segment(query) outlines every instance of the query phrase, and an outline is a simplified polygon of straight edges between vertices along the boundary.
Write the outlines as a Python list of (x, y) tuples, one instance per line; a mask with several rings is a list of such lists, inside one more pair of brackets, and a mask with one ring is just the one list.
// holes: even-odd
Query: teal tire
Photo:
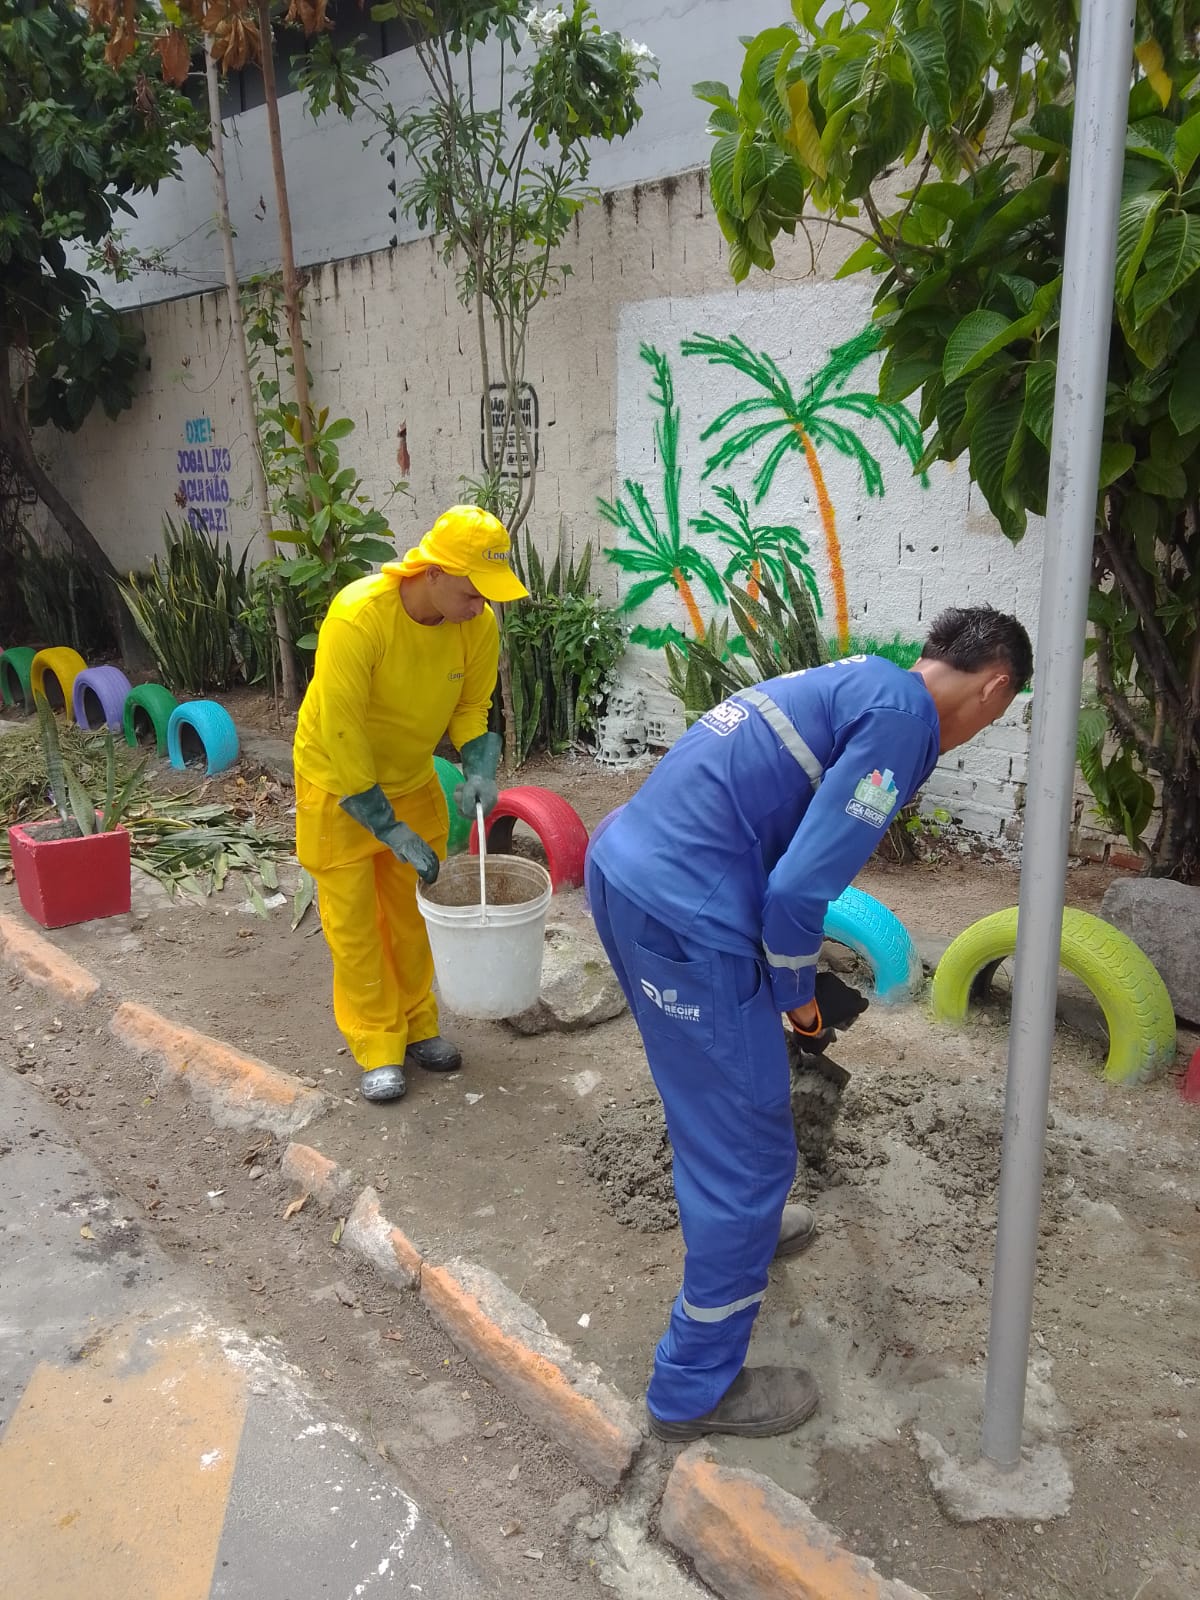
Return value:
[(851, 886), (828, 906), (824, 923), (824, 939), (849, 947), (871, 966), (875, 980), (874, 1000), (885, 1005), (911, 1000), (923, 985), (924, 973), (919, 953), (906, 927), (891, 910), (866, 892)]
[[(1069, 907), (1063, 913), (1060, 964), (1086, 984), (1102, 1009), (1109, 1032), (1109, 1050), (1102, 1076), (1108, 1081), (1122, 1083), (1149, 1081), (1173, 1063), (1176, 1052), (1176, 1025), (1171, 1000), (1163, 980), (1141, 949), (1128, 937), (1097, 916)], [(972, 995), (978, 994), (981, 978), (984, 989), (1000, 962), (1015, 953), (1018, 913), (1015, 906), (986, 917), (969, 927), (948, 947), (935, 973), (932, 992), (933, 1011), (938, 1019), (959, 1023), (965, 1020)]]

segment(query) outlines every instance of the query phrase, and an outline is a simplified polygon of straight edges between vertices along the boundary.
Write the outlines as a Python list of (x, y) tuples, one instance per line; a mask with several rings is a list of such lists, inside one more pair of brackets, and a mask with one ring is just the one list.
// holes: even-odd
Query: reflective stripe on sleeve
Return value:
[(815, 791), (820, 786), (824, 770), (813, 752), (782, 709), (762, 690), (752, 687), (738, 691), (734, 698), (752, 706), (763, 718), (777, 735), (785, 748), (805, 773)]

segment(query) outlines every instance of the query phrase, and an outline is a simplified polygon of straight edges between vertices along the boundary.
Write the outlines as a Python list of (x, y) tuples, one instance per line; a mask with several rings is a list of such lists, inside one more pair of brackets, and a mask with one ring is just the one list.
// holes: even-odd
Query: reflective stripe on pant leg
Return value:
[(713, 1323), (723, 1321), (739, 1312), (761, 1303), (765, 1296), (765, 1290), (747, 1296), (723, 1306), (713, 1307), (698, 1307), (689, 1302), (685, 1295), (680, 1295), (680, 1305), (685, 1315), (692, 1321)]

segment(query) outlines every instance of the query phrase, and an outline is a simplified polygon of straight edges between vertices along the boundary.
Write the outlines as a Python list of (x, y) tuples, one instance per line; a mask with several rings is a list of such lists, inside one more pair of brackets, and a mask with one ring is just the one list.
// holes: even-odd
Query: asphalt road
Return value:
[(35, 1600), (309, 1600), (423, 1594), (441, 1600), (483, 1600), (503, 1593), (389, 1477), (347, 1426), (312, 1399), (302, 1374), (284, 1360), (279, 1348), (240, 1329), (127, 1218), (46, 1103), (16, 1075), (0, 1071), (0, 1506), (0, 1590)]

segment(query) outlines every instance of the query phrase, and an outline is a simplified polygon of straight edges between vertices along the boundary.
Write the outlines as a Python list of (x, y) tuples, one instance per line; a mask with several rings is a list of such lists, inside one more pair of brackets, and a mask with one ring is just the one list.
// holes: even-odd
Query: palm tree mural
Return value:
[(752, 523), (750, 505), (730, 484), (714, 487), (714, 497), (729, 512), (726, 518), (708, 509), (689, 521), (696, 533), (712, 535), (734, 554), (723, 572), (724, 580), (744, 579), (750, 600), (759, 599), (761, 577), (765, 571), (778, 585), (783, 583), (785, 559), (810, 591), (818, 617), (822, 607), (813, 569), (806, 559), (810, 548), (798, 529), (790, 525), (756, 524)]
[[(682, 473), (679, 463), (680, 410), (675, 399), (673, 378), (668, 357), (652, 345), (643, 343), (638, 352), (653, 374), (649, 397), (659, 413), (653, 432), (663, 478), (663, 523), (659, 519), (642, 484), (628, 477), (616, 502), (598, 501), (598, 510), (605, 520), (625, 533), (628, 544), (605, 550), (606, 557), (625, 572), (643, 575), (626, 593), (619, 604), (623, 612), (635, 611), (662, 587), (671, 586), (679, 596), (696, 638), (705, 638), (705, 624), (691, 584), (698, 579), (718, 606), (724, 603), (724, 591), (716, 568), (708, 557), (684, 541), (680, 501)], [(639, 643), (639, 630), (635, 629), (630, 638)]]
[(824, 445), (858, 462), (868, 496), (884, 494), (883, 468), (856, 431), (866, 421), (880, 424), (916, 467), (925, 449), (920, 424), (904, 404), (884, 402), (877, 393), (847, 390), (846, 385), (855, 369), (879, 348), (879, 330), (870, 325), (854, 338), (831, 350), (827, 361), (797, 395), (776, 362), (765, 352), (756, 353), (740, 338), (696, 334), (682, 343), (683, 354), (704, 357), (710, 365), (730, 367), (746, 376), (763, 393), (743, 398), (727, 408), (702, 432), (702, 442), (727, 434), (707, 460), (703, 476), (709, 478), (768, 441), (773, 442), (753, 481), (756, 504), (769, 492), (781, 463), (791, 451), (800, 451), (809, 470), (824, 535), (839, 649), (847, 650), (850, 636), (846, 585), (835, 515), (816, 447)]

